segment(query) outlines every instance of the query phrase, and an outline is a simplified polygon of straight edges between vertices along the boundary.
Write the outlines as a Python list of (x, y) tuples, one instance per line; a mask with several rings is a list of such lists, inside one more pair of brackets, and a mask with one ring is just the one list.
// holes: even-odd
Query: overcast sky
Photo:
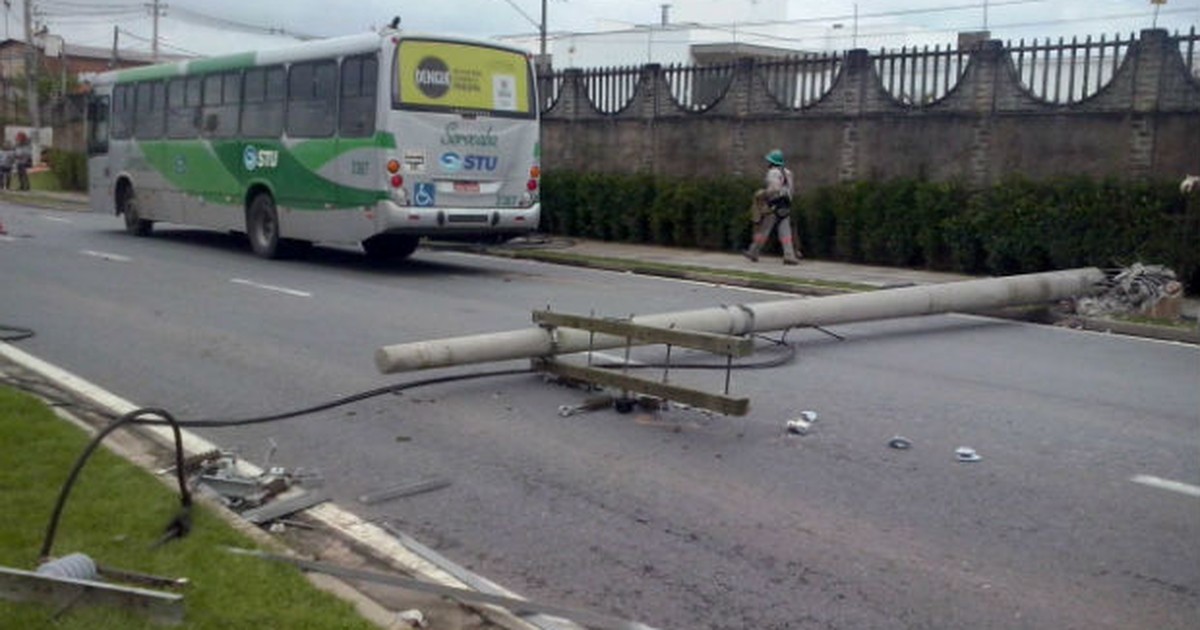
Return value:
[[(917, 44), (954, 43), (957, 32), (988, 28), (996, 39), (1064, 37), (1137, 32), (1152, 25), (1156, 11), (1149, 0), (857, 0), (547, 0), (547, 25), (556, 65), (564, 65), (569, 55), (575, 65), (608, 65), (603, 62), (645, 61), (668, 52), (670, 42), (737, 41), (804, 50), (895, 47)], [(278, 29), (298, 35), (324, 37), (359, 33), (387, 23), (399, 12), (404, 28), (422, 32), (451, 33), (521, 42), (536, 48), (541, 0), (447, 0), (419, 2), (359, 0), (353, 3), (305, 0), (163, 0), (165, 15), (158, 22), (161, 52), (211, 55), (296, 43), (294, 38), (261, 34), (263, 30)], [(154, 26), (147, 5), (155, 0), (32, 0), (37, 21), (72, 44), (111, 48), (114, 25), (120, 25), (119, 47), (148, 52)], [(1184, 32), (1200, 23), (1200, 0), (1169, 0), (1158, 8), (1157, 26)], [(6, 38), (23, 39), (23, 0), (6, 0)], [(662, 28), (663, 4), (670, 4), (666, 17), (676, 30), (685, 22), (716, 27), (686, 32)], [(619, 31), (598, 40), (581, 35), (600, 31)], [(596, 63), (578, 57), (577, 48), (588, 48)]]

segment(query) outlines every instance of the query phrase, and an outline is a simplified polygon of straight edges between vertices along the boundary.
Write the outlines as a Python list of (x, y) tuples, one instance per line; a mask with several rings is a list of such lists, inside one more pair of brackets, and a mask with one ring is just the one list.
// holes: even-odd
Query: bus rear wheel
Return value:
[(275, 203), (270, 194), (264, 193), (258, 193), (252, 200), (247, 210), (247, 233), (253, 252), (258, 256), (269, 259), (275, 259), (283, 257), (286, 252), (285, 241), (280, 236), (278, 214)]
[(368, 259), (378, 263), (394, 263), (406, 259), (414, 253), (419, 243), (419, 237), (412, 235), (390, 234), (379, 234), (361, 242)]
[(117, 210), (123, 216), (126, 233), (136, 236), (143, 237), (151, 234), (154, 222), (141, 218), (138, 209), (138, 205), (132, 187), (124, 184), (119, 190), (117, 200)]

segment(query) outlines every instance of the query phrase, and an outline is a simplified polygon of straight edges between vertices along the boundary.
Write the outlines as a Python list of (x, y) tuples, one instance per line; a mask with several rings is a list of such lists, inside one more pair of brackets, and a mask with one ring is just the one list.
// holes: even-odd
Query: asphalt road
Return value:
[[(562, 419), (556, 408), (582, 400), (585, 394), (526, 375), (469, 380), (414, 390), (279, 424), (200, 432), (256, 461), (276, 441), (275, 464), (320, 469), (340, 506), (394, 524), (457, 561), (531, 598), (621, 615), (664, 628), (1196, 628), (1200, 605), (1200, 497), (1155, 485), (1157, 479), (1200, 485), (1200, 354), (1196, 347), (1079, 332), (966, 316), (939, 316), (835, 327), (843, 341), (813, 330), (792, 331), (798, 358), (786, 367), (734, 372), (734, 392), (753, 398), (748, 418), (714, 417), (692, 410), (620, 415), (608, 410)], [(45, 211), (0, 204), (0, 323), (37, 329), (21, 348), (141, 404), (161, 406), (184, 418), (244, 416), (275, 412), (425, 375), (380, 376), (371, 361), (375, 347), (392, 343), (525, 327), (534, 308), (598, 315), (644, 314), (779, 298), (749, 291), (447, 252), (421, 252), (404, 268), (376, 270), (353, 252), (318, 247), (306, 261), (274, 262), (255, 259), (235, 236), (165, 226), (147, 240), (126, 236), (115, 217)], [(444, 490), (369, 506), (354, 500), (364, 492), (431, 476), (453, 482)], [(675, 372), (671, 379), (717, 390), (724, 383), (721, 372)], [(809, 435), (787, 435), (783, 424), (806, 408), (820, 416)], [(958, 446), (974, 447), (983, 461), (960, 464), (953, 454)], [(899, 433), (914, 442), (911, 450), (890, 450), (886, 442)], [(450, 370), (464, 374), (521, 363)]]

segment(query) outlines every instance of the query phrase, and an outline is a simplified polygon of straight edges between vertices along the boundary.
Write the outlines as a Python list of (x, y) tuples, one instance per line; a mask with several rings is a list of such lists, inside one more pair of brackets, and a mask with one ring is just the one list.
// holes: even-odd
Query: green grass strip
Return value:
[[(223, 547), (258, 547), (202, 505), (193, 508), (194, 527), (190, 536), (152, 549), (163, 529), (179, 508), (178, 495), (148, 472), (100, 448), (86, 466), (66, 506), (53, 551), (56, 556), (82, 551), (103, 566), (164, 576), (189, 578), (191, 585), (177, 592), (184, 594), (185, 622), (180, 628), (222, 630), (238, 628), (374, 629), (348, 603), (315, 588), (295, 568), (222, 552)], [(0, 504), (5, 508), (0, 523), (0, 566), (34, 571), (44, 532), (61, 484), (89, 439), (82, 431), (59, 418), (39, 400), (0, 385)], [(138, 614), (114, 608), (74, 606), (52, 621), (57, 610), (42, 603), (0, 601), (0, 628), (54, 628), (64, 630), (120, 630), (161, 628)]]

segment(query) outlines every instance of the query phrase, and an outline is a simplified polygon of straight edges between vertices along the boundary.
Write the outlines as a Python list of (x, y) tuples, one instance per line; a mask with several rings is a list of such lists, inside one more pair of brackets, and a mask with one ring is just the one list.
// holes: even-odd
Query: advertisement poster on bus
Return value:
[(518, 52), (482, 46), (414, 39), (401, 41), (399, 50), (398, 77), (401, 104), (408, 106), (473, 110), (520, 115), (529, 115), (532, 102), (527, 58)]

